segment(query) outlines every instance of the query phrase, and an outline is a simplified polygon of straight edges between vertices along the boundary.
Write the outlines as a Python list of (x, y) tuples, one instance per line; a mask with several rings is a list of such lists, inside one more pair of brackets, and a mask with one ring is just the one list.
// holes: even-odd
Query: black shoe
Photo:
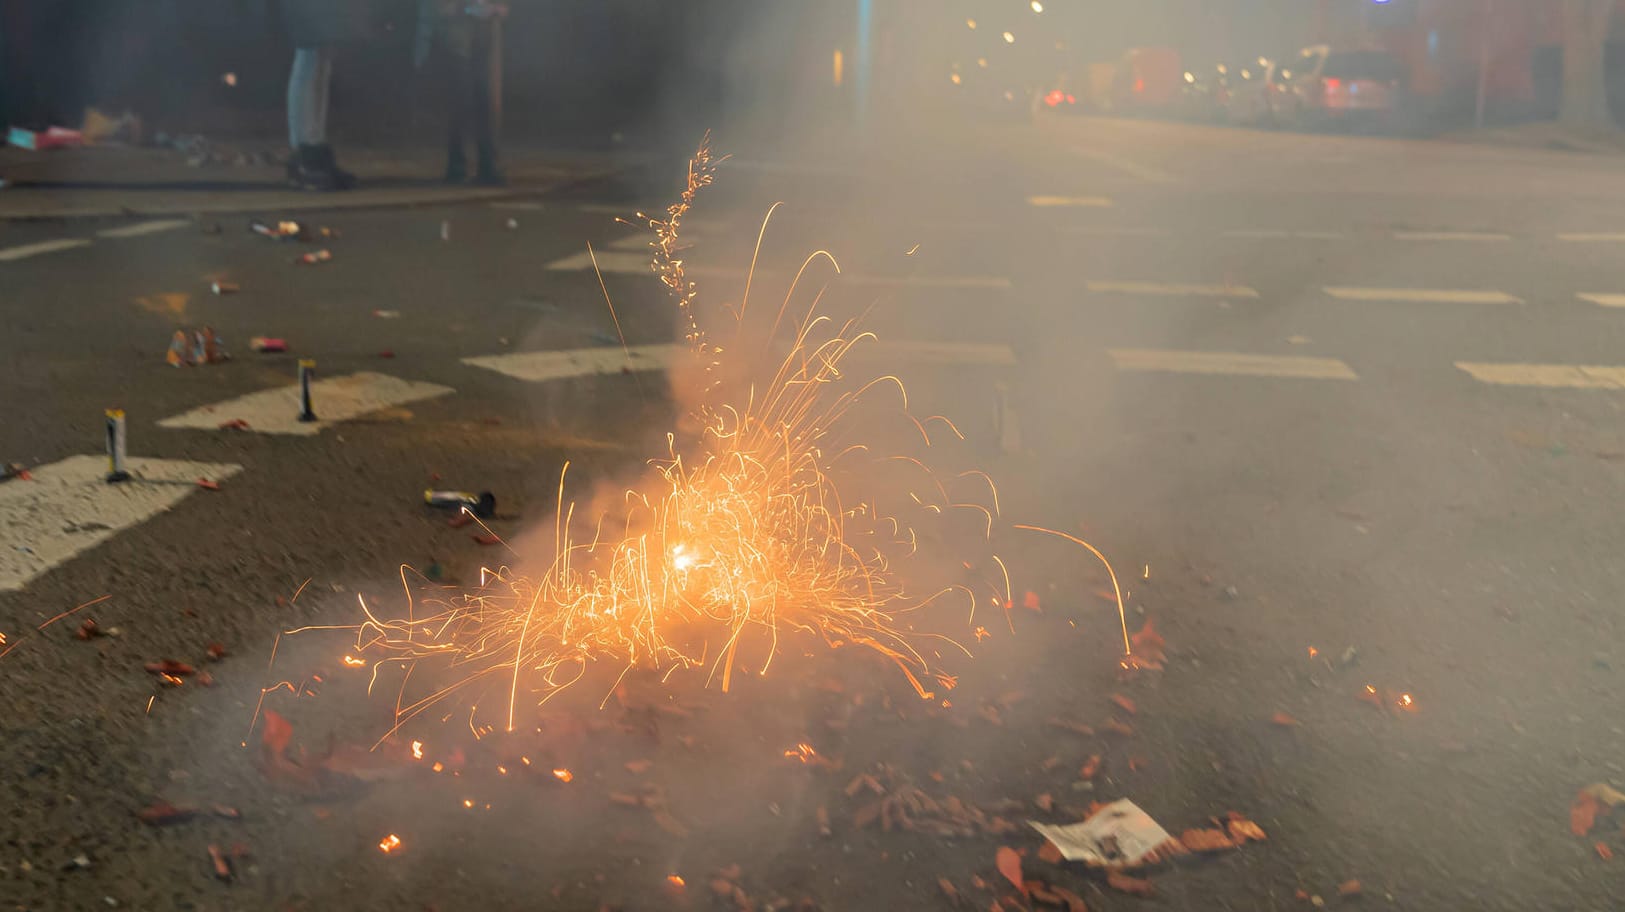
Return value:
[(323, 169), (332, 174), (337, 189), (346, 190), (353, 188), (358, 182), (356, 175), (338, 167), (332, 147), (328, 144), (323, 144), (312, 147)]
[(331, 163), (331, 153), (324, 154), (321, 146), (300, 146), (290, 159), (288, 167), (290, 182), (303, 189), (320, 192), (332, 192), (348, 188)]

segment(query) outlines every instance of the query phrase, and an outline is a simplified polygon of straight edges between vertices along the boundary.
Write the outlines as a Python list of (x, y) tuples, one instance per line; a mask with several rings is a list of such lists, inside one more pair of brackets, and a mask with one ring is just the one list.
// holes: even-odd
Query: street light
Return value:
[(1034, 13), (1041, 13), (1044, 11), (1044, 7), (1040, 0), (1032, 0), (1030, 6)]
[(1013, 33), (1009, 31), (1005, 31), (1002, 36), (1004, 41), (1008, 44), (1013, 44), (1015, 39)]
[(973, 18), (968, 18), (965, 20), (967, 27), (971, 30), (975, 30), (977, 27), (977, 21)]

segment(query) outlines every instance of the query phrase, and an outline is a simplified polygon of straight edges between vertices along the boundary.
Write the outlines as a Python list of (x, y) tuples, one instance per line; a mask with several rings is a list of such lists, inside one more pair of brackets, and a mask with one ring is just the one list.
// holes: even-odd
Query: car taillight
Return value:
[(1071, 94), (1066, 94), (1065, 99), (1066, 103), (1070, 105), (1075, 103), (1075, 97)]
[(1335, 91), (1341, 89), (1341, 80), (1337, 78), (1323, 78), (1323, 86), (1326, 91)]

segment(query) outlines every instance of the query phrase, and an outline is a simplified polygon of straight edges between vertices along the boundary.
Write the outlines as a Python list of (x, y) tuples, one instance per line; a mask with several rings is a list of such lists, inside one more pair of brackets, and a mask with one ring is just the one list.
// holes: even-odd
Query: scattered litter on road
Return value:
[(400, 317), (401, 313), (397, 310), (376, 309), (372, 311), (372, 316), (383, 319), (395, 319)]
[(189, 676), (196, 673), (195, 667), (183, 662), (171, 659), (165, 659), (144, 664), (144, 669), (149, 673), (162, 676)]
[(205, 478), (199, 478), (196, 485), (203, 490), (214, 491), (220, 491), (220, 486), (218, 482)]
[(217, 428), (221, 430), (249, 430), (251, 425), (244, 419), (238, 419), (231, 419), (221, 423)]
[(257, 220), (250, 222), (250, 229), (255, 233), (262, 236), (277, 240), (297, 239), (303, 237), (305, 233), (304, 227), (298, 221), (279, 221), (274, 226)]
[(255, 336), (250, 338), (249, 343), (250, 350), (260, 353), (282, 353), (287, 351), (288, 347), (285, 339), (280, 338)]
[(1295, 727), (1301, 724), (1297, 719), (1284, 712), (1276, 712), (1271, 718), (1271, 722), (1277, 726), (1286, 727)]
[(10, 145), (33, 151), (40, 151), (57, 148), (64, 148), (82, 145), (85, 140), (81, 131), (59, 126), (52, 126), (42, 131), (35, 131), (15, 126), (10, 128), (7, 139)]
[(424, 491), (424, 502), (431, 507), (461, 510), (465, 507), (481, 518), (488, 518), (494, 515), (496, 502), (493, 492), (487, 491), (481, 492), (477, 495), (459, 491), (439, 490), (429, 489)]
[(230, 355), (225, 349), (222, 340), (210, 326), (193, 331), (177, 330), (173, 335), (166, 356), (166, 362), (173, 367), (192, 366), (218, 363), (230, 360)]
[(1152, 852), (1170, 842), (1173, 837), (1128, 798), (1107, 804), (1082, 823), (1061, 826), (1028, 821), (1028, 825), (1054, 843), (1066, 860), (1081, 861), (1093, 865), (1133, 865), (1147, 858)]
[(1337, 891), (1339, 896), (1348, 897), (1359, 895), (1363, 892), (1363, 887), (1360, 881), (1356, 879), (1350, 879), (1340, 884)]
[(7, 463), (0, 470), (0, 482), (15, 480), (27, 481), (32, 480), (32, 476), (28, 469), (19, 463)]
[(215, 876), (222, 881), (229, 881), (232, 877), (232, 870), (228, 859), (219, 847), (214, 844), (208, 844), (207, 849)]
[(141, 822), (154, 826), (163, 826), (175, 824), (189, 820), (196, 816), (198, 812), (197, 808), (189, 806), (177, 806), (165, 801), (159, 801), (136, 812), (136, 816)]
[(1579, 790), (1571, 806), (1571, 831), (1578, 836), (1586, 836), (1594, 826), (1597, 817), (1611, 811), (1621, 804), (1625, 802), (1625, 794), (1604, 783), (1598, 782)]
[(443, 242), (448, 242), (451, 237), (451, 226), (449, 220), (443, 220), (440, 227), (440, 237)]
[(294, 262), (301, 265), (314, 265), (330, 261), (332, 258), (332, 254), (330, 250), (324, 248), (319, 250), (305, 253), (296, 258)]
[(1011, 847), (1001, 847), (997, 850), (995, 859), (998, 870), (1015, 888), (1024, 894), (1027, 892), (1023, 875), (1020, 855)]
[(217, 296), (222, 295), (235, 294), (240, 290), (240, 286), (236, 283), (220, 281), (211, 282), (211, 292)]
[(1107, 876), (1107, 885), (1113, 889), (1126, 894), (1145, 898), (1149, 898), (1155, 894), (1155, 887), (1149, 880), (1133, 877), (1116, 870), (1110, 870)]

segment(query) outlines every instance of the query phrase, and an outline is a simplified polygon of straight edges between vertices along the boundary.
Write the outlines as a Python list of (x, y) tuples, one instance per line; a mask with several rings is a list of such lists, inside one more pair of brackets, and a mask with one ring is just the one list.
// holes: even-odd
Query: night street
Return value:
[[(726, 694), (712, 662), (677, 672), (612, 665), (539, 707), (519, 682), (512, 733), (508, 683), (453, 694), (391, 735), (401, 677), (347, 631), (287, 630), (362, 622), (365, 610), (408, 617), (404, 580), (420, 600), (477, 589), (485, 566), (547, 571), (561, 501), (584, 537), (684, 431), (683, 327), (634, 212), (660, 213), (684, 188), (684, 160), (647, 150), (532, 163), (516, 150), (508, 189), (420, 196), (408, 184), (351, 198), (270, 190), (11, 187), (0, 192), (1, 458), (33, 476), (0, 482), (0, 894), (7, 909), (712, 909), (809, 901), (824, 909), (983, 909), (1016, 891), (994, 864), (1000, 845), (1018, 849), (1025, 877), (1074, 891), (1092, 909), (1607, 909), (1618, 903), (1621, 814), (1574, 836), (1568, 810), (1583, 786), (1625, 780), (1619, 474), (1625, 463), (1625, 167), (1618, 158), (1543, 149), (1044, 114), (1031, 124), (961, 123), (951, 131), (757, 151), (712, 137), (724, 160), (678, 234), (708, 333), (738, 307), (766, 216), (748, 307), (774, 314), (810, 253), (829, 251), (808, 265), (788, 314), (818, 307), (876, 334), (842, 370), (901, 378), (913, 416), (947, 415), (966, 439), (942, 444), (947, 476), (979, 466), (998, 487), (991, 547), (1008, 566), (1012, 607), (979, 588), (969, 628), (961, 598), (932, 619), (975, 655), (942, 658), (958, 687), (922, 702), (893, 662), (786, 627), (778, 665), (759, 676), (763, 640), (749, 640)], [(1128, 797), (1174, 836), (1240, 813), (1268, 840), (1148, 867), (1156, 899), (1133, 897), (1082, 864), (1046, 862), (1026, 821), (1070, 822)], [(1011, 823), (950, 835), (860, 819), (871, 799), (912, 787)], [(1087, 551), (1019, 524), (1079, 535), (1107, 555), (1123, 585), (1128, 633), (1150, 626), (1166, 640), (1165, 668), (1123, 674), (1123, 638), (1108, 575)], [(494, 545), (422, 503), (428, 488), (495, 492)], [(175, 368), (164, 360), (173, 333), (206, 327), (221, 337), (230, 361)], [(106, 409), (124, 409), (134, 481), (104, 485)], [(297, 422), (299, 360), (315, 360), (314, 423)], [(297, 219), (312, 238), (276, 241), (248, 228)], [(137, 816), (161, 801), (196, 813), (165, 826)], [(175, 687), (143, 667), (166, 659), (194, 667)], [(957, 569), (961, 552), (948, 536), (919, 546)], [(251, 337), (285, 340), (286, 352), (254, 352)]]

